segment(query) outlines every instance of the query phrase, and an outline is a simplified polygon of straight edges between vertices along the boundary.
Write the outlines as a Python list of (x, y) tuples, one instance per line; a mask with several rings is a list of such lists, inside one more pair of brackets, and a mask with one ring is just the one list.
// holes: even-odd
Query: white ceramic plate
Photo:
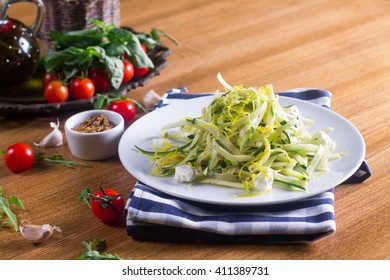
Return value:
[(135, 145), (150, 151), (152, 140), (159, 138), (159, 131), (162, 126), (176, 121), (185, 116), (200, 116), (202, 108), (211, 102), (213, 96), (207, 96), (178, 102), (154, 111), (144, 116), (132, 124), (125, 132), (119, 144), (119, 157), (125, 168), (138, 180), (162, 192), (178, 197), (190, 200), (214, 204), (235, 205), (262, 205), (282, 203), (301, 199), (315, 195), (328, 190), (338, 185), (351, 176), (358, 168), (364, 159), (365, 151), (365, 143), (360, 133), (348, 120), (329, 110), (308, 102), (291, 98), (279, 96), (279, 100), (282, 105), (297, 105), (303, 116), (315, 121), (315, 125), (311, 126), (309, 130), (314, 131), (330, 126), (334, 128), (331, 138), (336, 141), (337, 151), (348, 151), (348, 155), (330, 163), (331, 170), (324, 175), (309, 182), (306, 191), (292, 191), (278, 186), (274, 186), (271, 194), (260, 195), (255, 197), (233, 197), (241, 192), (239, 190), (211, 185), (194, 184), (190, 189), (187, 184), (175, 182), (174, 178), (162, 178), (149, 175), (152, 167), (149, 163), (149, 159), (139, 153), (134, 149)]

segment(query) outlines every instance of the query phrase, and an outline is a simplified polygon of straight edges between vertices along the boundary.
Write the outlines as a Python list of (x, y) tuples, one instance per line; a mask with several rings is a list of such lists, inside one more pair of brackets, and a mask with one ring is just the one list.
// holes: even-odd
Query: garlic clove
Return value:
[(54, 129), (39, 142), (41, 143), (33, 143), (37, 146), (42, 147), (58, 147), (63, 145), (63, 135), (59, 128), (59, 124), (60, 125), (58, 118), (57, 121), (57, 123), (51, 122), (50, 121), (50, 126)]
[(154, 90), (149, 90), (145, 95), (143, 99), (143, 103), (144, 107), (148, 110), (153, 110), (155, 106), (156, 105), (160, 102), (161, 98)]
[(38, 225), (31, 224), (26, 220), (22, 220), (19, 229), (21, 233), (26, 239), (31, 241), (33, 243), (41, 243), (46, 240), (50, 238), (54, 231), (60, 232), (61, 234), (62, 230), (57, 226), (52, 227), (48, 224)]

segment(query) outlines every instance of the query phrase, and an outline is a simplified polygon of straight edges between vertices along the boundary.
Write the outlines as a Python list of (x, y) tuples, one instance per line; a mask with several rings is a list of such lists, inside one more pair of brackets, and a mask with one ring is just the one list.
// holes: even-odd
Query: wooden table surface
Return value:
[[(152, 89), (161, 94), (173, 87), (185, 86), (192, 92), (207, 92), (222, 89), (216, 79), (217, 72), (221, 72), (229, 83), (257, 86), (272, 83), (276, 91), (302, 87), (322, 88), (333, 92), (332, 109), (352, 122), (361, 131), (366, 143), (366, 158), (372, 170), (373, 176), (362, 184), (339, 186), (335, 191), (336, 232), (310, 244), (235, 245), (194, 242), (139, 242), (128, 236), (123, 225), (107, 225), (94, 218), (87, 207), (75, 198), (84, 186), (96, 191), (99, 185), (116, 187), (127, 198), (136, 180), (124, 169), (118, 157), (104, 161), (92, 162), (94, 169), (80, 168), (73, 170), (60, 166), (37, 165), (25, 172), (14, 174), (0, 163), (0, 183), (6, 195), (17, 195), (24, 202), (26, 211), (18, 211), (19, 220), (26, 219), (36, 224), (48, 223), (62, 227), (63, 234), (53, 236), (47, 243), (32, 245), (19, 234), (0, 228), (0, 259), (73, 259), (85, 250), (81, 241), (106, 238), (109, 252), (118, 252), (123, 258), (147, 259), (390, 259), (390, 178), (389, 174), (390, 136), (389, 128), (390, 112), (390, 0), (378, 0), (254, 1), (168, 0), (132, 1), (122, 0), (121, 5), (121, 24), (147, 33), (151, 27), (157, 27), (175, 36), (181, 43), (180, 48), (165, 39), (164, 44), (172, 49), (168, 66), (145, 87), (130, 91), (128, 95), (140, 101), (146, 92)], [(38, 141), (50, 131), (49, 122), (56, 120), (57, 116), (42, 117), (30, 116), (20, 118), (0, 118), (0, 150), (16, 142)], [(34, 10), (19, 3), (12, 8), (11, 15), (27, 22), (32, 21)], [(49, 154), (60, 153), (66, 158), (73, 159), (66, 143), (63, 147), (39, 150)], [(60, 114), (61, 130), (69, 114)]]

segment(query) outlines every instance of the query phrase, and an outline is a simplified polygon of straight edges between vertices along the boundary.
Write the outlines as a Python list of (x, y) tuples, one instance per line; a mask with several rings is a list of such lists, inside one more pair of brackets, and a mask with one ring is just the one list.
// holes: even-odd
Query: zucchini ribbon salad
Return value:
[(285, 106), (280, 105), (271, 85), (260, 87), (229, 86), (219, 73), (218, 79), (227, 92), (222, 94), (216, 93), (211, 103), (202, 109), (202, 115), (198, 117), (186, 117), (176, 122), (162, 127), (159, 135), (165, 140), (152, 143), (153, 152), (136, 147), (141, 154), (148, 156), (154, 167), (150, 174), (154, 176), (166, 177), (173, 176), (179, 182), (206, 184), (242, 189), (242, 195), (247, 196), (271, 192), (273, 184), (297, 190), (305, 190), (309, 180), (315, 176), (325, 173), (328, 169), (328, 161), (341, 158), (342, 153), (334, 153), (335, 143), (328, 135), (332, 128), (327, 128), (311, 133), (305, 127), (315, 122), (301, 116), (299, 109), (295, 105)]

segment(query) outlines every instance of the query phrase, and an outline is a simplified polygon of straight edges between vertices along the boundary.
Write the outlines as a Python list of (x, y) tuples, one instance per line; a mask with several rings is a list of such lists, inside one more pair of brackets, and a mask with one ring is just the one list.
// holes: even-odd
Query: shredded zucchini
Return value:
[[(176, 172), (191, 169), (191, 176), (175, 176), (182, 178), (186, 177), (191, 178), (191, 182), (212, 184), (227, 187), (243, 189), (245, 195), (251, 195), (270, 192), (272, 184), (296, 190), (303, 190), (315, 171), (328, 171), (328, 161), (340, 158), (341, 153), (334, 153), (335, 145), (327, 133), (333, 131), (330, 127), (311, 133), (305, 127), (315, 123), (301, 116), (298, 108), (293, 105), (284, 107), (280, 105), (271, 85), (259, 87), (230, 86), (219, 73), (217, 78), (225, 88), (226, 93), (220, 94), (215, 94), (213, 101), (203, 109), (200, 117), (187, 117), (172, 124), (165, 126), (161, 129), (160, 136), (169, 142), (159, 147), (154, 146), (152, 151), (146, 151), (136, 146), (139, 152), (149, 157), (154, 166), (151, 174), (155, 176), (174, 176)], [(176, 167), (187, 165), (185, 169)]]

